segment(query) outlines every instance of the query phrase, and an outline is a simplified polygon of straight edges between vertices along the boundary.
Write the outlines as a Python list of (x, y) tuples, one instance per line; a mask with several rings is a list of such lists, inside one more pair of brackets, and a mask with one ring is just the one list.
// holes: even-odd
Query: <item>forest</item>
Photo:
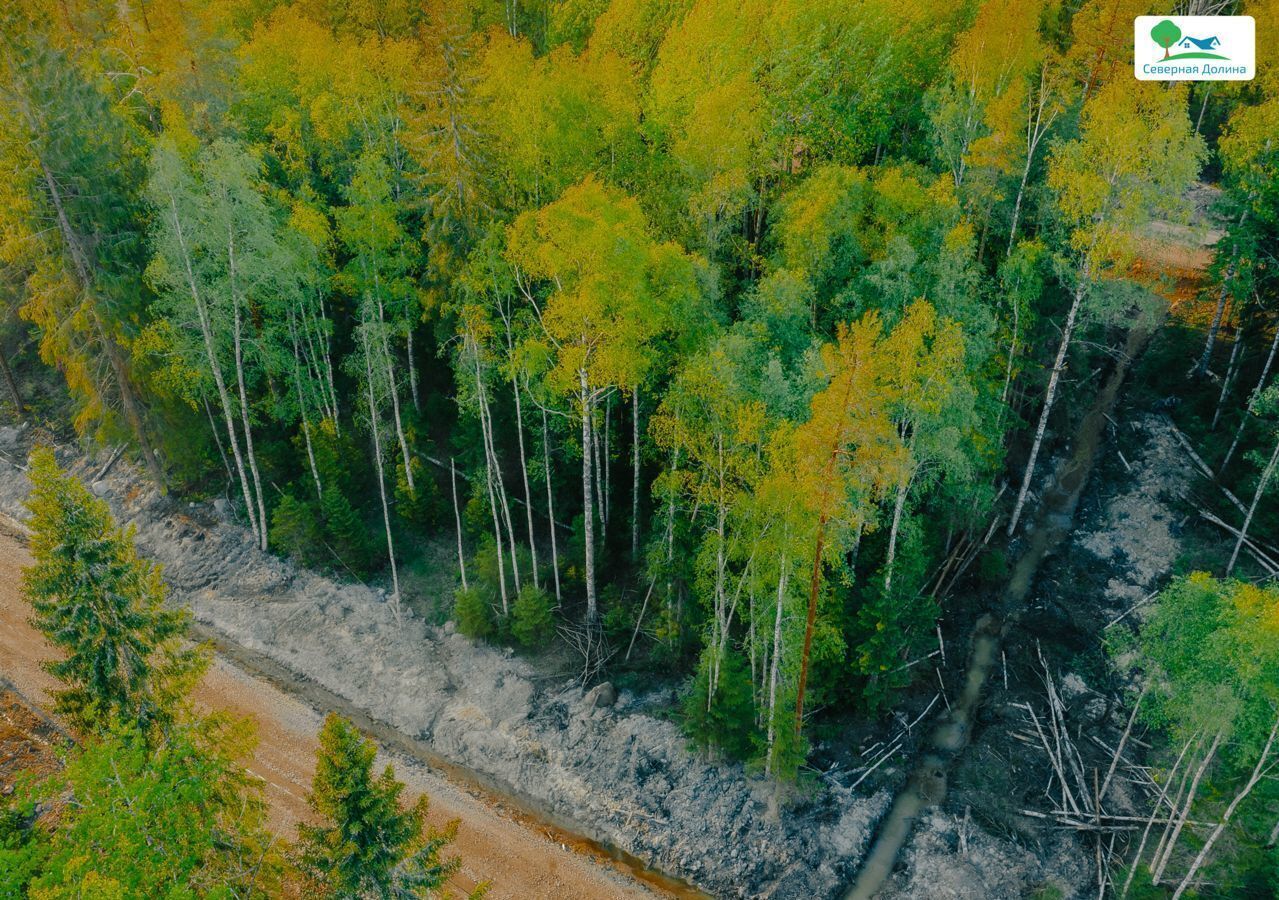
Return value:
[[(532, 658), (567, 660), (582, 685), (671, 686), (665, 715), (701, 754), (803, 794), (816, 752), (852, 723), (881, 719), (934, 680), (934, 651), (963, 655), (978, 600), (1012, 579), (1076, 431), (1112, 366), (1132, 364), (1150, 402), (1189, 444), (1228, 533), (1188, 554), (1143, 614), (1098, 640), (1132, 710), (1168, 815), (1108, 888), (1134, 896), (1273, 896), (1278, 887), (1279, 598), (1274, 477), (1279, 464), (1279, 265), (1279, 26), (1276, 0), (1142, 5), (1126, 0), (366, 0), (11, 0), (0, 14), (0, 417), (51, 443), (114, 450), (182, 504), (212, 503), (262, 550), (338, 580), (378, 587), (396, 620), (417, 618)], [(140, 896), (168, 883), (178, 897), (280, 895), (286, 883), (334, 896), (429, 896), (457, 867), (439, 855), (449, 840), (372, 771), (373, 750), (345, 720), (326, 723), (313, 803), (334, 824), (311, 827), (274, 882), (245, 874), (268, 853), (260, 805), (233, 772), (248, 740), (235, 723), (192, 713), (185, 697), (207, 666), (209, 651), (180, 644), (187, 620), (165, 604), (161, 576), (93, 494), (39, 450), (30, 459), (33, 568), (23, 578), (37, 627), (72, 655), (50, 671), (68, 684), (55, 712), (91, 740), (44, 791), (127, 795), (117, 761), (162, 830), (167, 780), (195, 773), (180, 801), (243, 821), (189, 838), (188, 858), (219, 862), (157, 878), (120, 869), (106, 888), (77, 853), (111, 826), (86, 811), (37, 852), (29, 807), (14, 805), (0, 822), (0, 883), (20, 896)], [(1133, 18), (1149, 14), (1251, 14), (1261, 66), (1253, 81), (1169, 83), (1133, 79)], [(345, 883), (340, 794), (353, 771), (399, 850)], [(1151, 251), (1167, 233), (1202, 235), (1209, 261), (1192, 278)], [(1095, 785), (1057, 771), (1062, 806), (1103, 819)], [(128, 659), (88, 659), (102, 639)], [(152, 846), (144, 830), (119, 846)]]

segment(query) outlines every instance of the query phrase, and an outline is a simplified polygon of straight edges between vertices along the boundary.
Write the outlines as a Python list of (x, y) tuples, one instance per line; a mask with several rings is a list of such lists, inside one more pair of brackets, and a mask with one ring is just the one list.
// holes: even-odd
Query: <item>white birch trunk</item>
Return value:
[(233, 309), (233, 345), (237, 384), (240, 402), (240, 413), (244, 431), (245, 449), (256, 498), (259, 523), (259, 548), (265, 552), (268, 548), (268, 521), (265, 510), (263, 492), (253, 444), (243, 360), (242, 343), (242, 324), (241, 307), (236, 286), (235, 245), (233, 235), (229, 240), (229, 270), (231, 282), (231, 301)]
[(537, 552), (533, 516), (532, 499), (528, 475), (528, 467), (525, 447), (521, 395), (518, 380), (512, 377), (512, 386), (514, 394), (517, 426), (519, 461), (524, 492), (528, 537), (531, 559), (532, 575), (534, 586), (540, 589)]
[(1063, 331), (1061, 341), (1050, 377), (1029, 458), (1007, 531), (1009, 538), (1015, 533), (1033, 479), (1037, 461), (1067, 355), (1070, 346), (1080, 307), (1088, 285), (1088, 272), (1086, 268), (1075, 293)]
[(899, 486), (896, 496), (885, 565), (884, 591), (887, 595), (890, 590), (897, 543), (902, 515), (911, 480), (908, 476)]
[(396, 620), (400, 621), (400, 593), (386, 487), (380, 431), (378, 406), (375, 394), (373, 368), (366, 324), (362, 339), (366, 368), (366, 381), (371, 431), (374, 443), (376, 468), (389, 561), (392, 577), (392, 601)]
[(1279, 458), (1279, 442), (1277, 442), (1274, 450), (1260, 479), (1240, 530), (1228, 564), (1226, 568), (1226, 576), (1229, 577), (1233, 570), (1260, 500), (1265, 491), (1272, 476)]
[(1173, 900), (1179, 900), (1193, 881), (1195, 875), (1207, 859), (1213, 847), (1224, 831), (1241, 802), (1247, 797), (1263, 777), (1265, 763), (1269, 755), (1279, 728), (1279, 719), (1277, 719), (1264, 746), (1257, 763), (1246, 785), (1232, 800), (1221, 819), (1200, 850), (1187, 873), (1174, 892)]
[(594, 493), (592, 459), (592, 402), (589, 390), (587, 371), (583, 368), (578, 371), (580, 390), (579, 395), (582, 429), (582, 467), (585, 558), (584, 563), (587, 606), (587, 625), (593, 625), (597, 618), (597, 603), (595, 579), (595, 564), (593, 498)]
[(463, 533), (457, 489), (455, 461), (450, 456), (450, 476), (452, 497), (455, 520), (459, 569), (462, 586), (464, 590), (469, 589), (466, 571), (465, 558), (463, 547)]
[(558, 557), (556, 529), (550, 459), (548, 418), (545, 409), (542, 409), (542, 429), (544, 468), (548, 507), (547, 511), (551, 542), (553, 577), (557, 603), (562, 602)]
[(377, 297), (377, 307), (382, 360), (386, 372), (387, 384), (392, 402), (393, 420), (405, 470), (406, 483), (411, 496), (416, 497), (416, 490), (411, 457), (402, 422), (398, 393), (398, 388), (387, 333), (388, 326), (384, 316), (383, 303), (379, 293)]
[(1237, 448), (1247, 422), (1263, 389), (1279, 347), (1279, 325), (1274, 331), (1268, 354), (1260, 375), (1247, 403), (1243, 417), (1236, 429), (1231, 445), (1218, 470), (1218, 475), (1223, 474)]
[(1224, 737), (1224, 732), (1218, 732), (1215, 737), (1205, 757), (1196, 771), (1190, 785), (1189, 790), (1170, 836), (1164, 848), (1162, 856), (1153, 872), (1152, 883), (1158, 885), (1175, 849), (1181, 833), (1188, 818), (1201, 781)]
[(766, 762), (766, 775), (772, 775), (776, 735), (776, 721), (777, 699), (780, 665), (782, 654), (782, 628), (784, 601), (788, 578), (788, 559), (783, 555), (779, 572), (773, 635), (772, 657), (769, 676), (767, 745)]
[(187, 281), (196, 309), (206, 355), (214, 381), (223, 415), (251, 530), (257, 543), (262, 543), (258, 520), (246, 469), (237, 434), (230, 396), (220, 361), (217, 355), (210, 314), (196, 281), (180, 218), (174, 198), (170, 197), (175, 232), (182, 254)]

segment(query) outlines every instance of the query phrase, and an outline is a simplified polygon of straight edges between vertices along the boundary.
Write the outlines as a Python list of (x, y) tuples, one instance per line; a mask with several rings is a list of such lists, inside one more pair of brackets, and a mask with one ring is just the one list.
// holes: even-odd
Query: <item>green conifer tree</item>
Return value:
[[(428, 799), (424, 796), (406, 810), (399, 801), (405, 784), (396, 780), (389, 764), (379, 777), (372, 771), (377, 748), (349, 722), (331, 712), (322, 729), (310, 804), (321, 819), (321, 825), (300, 825), (302, 865), (315, 877), (319, 891), (332, 898), (432, 896), (461, 865), (457, 858), (441, 859), (441, 850), (453, 840), (457, 826), (455, 821), (441, 830), (425, 827)], [(482, 896), (483, 888), (471, 896)]]
[(159, 566), (137, 555), (133, 530), (118, 527), (106, 502), (93, 496), (79, 480), (60, 469), (50, 449), (38, 449), (31, 455), (29, 476), (34, 489), (26, 504), (31, 513), (33, 565), (23, 571), (23, 592), (34, 608), (33, 623), (65, 656), (47, 664), (47, 670), (68, 686), (56, 693), (56, 709), (79, 727), (97, 730), (113, 719), (134, 723), (143, 730), (168, 720), (178, 702), (208, 662), (202, 650), (181, 647), (189, 613), (164, 608), (165, 590)]

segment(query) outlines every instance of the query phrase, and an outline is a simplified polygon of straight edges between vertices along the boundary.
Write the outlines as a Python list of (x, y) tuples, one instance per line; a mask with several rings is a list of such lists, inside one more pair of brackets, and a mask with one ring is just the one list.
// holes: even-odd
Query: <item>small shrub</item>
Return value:
[(552, 637), (554, 629), (551, 598), (545, 591), (530, 584), (526, 584), (517, 596), (512, 611), (511, 633), (523, 647), (530, 648), (543, 644)]
[(323, 536), (317, 511), (313, 505), (287, 493), (272, 512), (270, 530), (270, 540), (279, 551), (295, 558), (305, 565), (313, 566), (324, 562)]
[(746, 760), (755, 748), (755, 713), (749, 668), (736, 648), (726, 648), (721, 665), (717, 688), (708, 705), (708, 692), (711, 660), (709, 649), (703, 652), (701, 663), (684, 699), (684, 731), (699, 745), (718, 750), (731, 759)]
[(457, 590), (455, 597), (454, 617), (460, 631), (465, 635), (474, 639), (486, 639), (495, 633), (495, 625), (492, 607), (483, 591), (476, 587)]
[[(346, 568), (357, 574), (367, 574), (372, 566), (373, 557), (367, 530), (363, 521), (343, 492), (334, 486), (325, 491), (320, 506), (328, 546), (324, 548), (327, 561), (338, 564), (338, 568)], [(331, 560), (333, 555), (337, 556), (338, 560)]]

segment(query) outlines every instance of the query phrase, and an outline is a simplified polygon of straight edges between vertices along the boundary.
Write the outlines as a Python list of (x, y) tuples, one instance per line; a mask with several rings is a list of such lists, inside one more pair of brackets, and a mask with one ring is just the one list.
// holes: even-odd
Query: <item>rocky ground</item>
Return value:
[[(567, 828), (614, 847), (719, 897), (837, 897), (866, 854), (875, 827), (889, 805), (892, 778), (871, 779), (852, 791), (853, 775), (829, 775), (801, 799), (778, 801), (772, 787), (736, 766), (717, 765), (691, 752), (675, 725), (648, 714), (646, 699), (623, 690), (613, 703), (562, 679), (551, 682), (511, 651), (474, 644), (451, 629), (429, 626), (406, 610), (399, 623), (381, 590), (319, 576), (257, 551), (244, 529), (226, 520), (210, 505), (182, 505), (159, 495), (122, 462), (98, 478), (101, 463), (67, 455), (64, 460), (111, 502), (121, 520), (135, 525), (141, 550), (162, 562), (176, 599), (189, 605), (200, 623), (234, 643), (270, 658), (474, 774), (480, 782)], [(968, 758), (946, 805), (923, 814), (882, 897), (1015, 898), (1053, 890), (1066, 897), (1096, 892), (1088, 861), (1073, 835), (1011, 822), (1027, 788), (1015, 773), (1034, 770), (1041, 760), (1010, 761), (1008, 732), (1016, 726), (1004, 708), (1032, 678), (1026, 661), (1017, 661), (1011, 690), (993, 690)], [(1076, 531), (1039, 578), (1042, 613), (1008, 649), (1023, 654), (1036, 632), (1073, 613), (1052, 600), (1054, 584), (1073, 571), (1093, 588), (1089, 616), (1098, 620), (1118, 615), (1148, 595), (1177, 555), (1174, 501), (1194, 474), (1163, 418), (1142, 417), (1121, 442), (1113, 431), (1103, 450), (1107, 484), (1087, 491)], [(0, 461), (0, 512), (20, 518), (27, 485), (18, 468)], [(0, 429), (0, 454), (16, 461), (25, 449), (23, 436)], [(1065, 673), (1081, 708), (1098, 697), (1080, 673)], [(975, 768), (1001, 770), (1002, 784), (968, 777)]]
[[(992, 678), (974, 739), (956, 776), (946, 806), (923, 815), (891, 881), (880, 897), (949, 900), (1097, 896), (1097, 873), (1090, 849), (1069, 830), (1052, 828), (1021, 811), (1051, 808), (1041, 788), (1050, 780), (1048, 757), (1025, 736), (1025, 714), (1017, 704), (1030, 703), (1043, 711), (1045, 700), (1037, 653), (1042, 650), (1061, 689), (1070, 725), (1114, 747), (1129, 715), (1113, 672), (1101, 656), (1100, 640), (1107, 629), (1144, 615), (1153, 592), (1165, 582), (1182, 548), (1183, 501), (1195, 480), (1195, 469), (1166, 418), (1159, 415), (1139, 415), (1108, 428), (1096, 468), (1076, 514), (1076, 527), (1062, 547), (1041, 566), (1027, 613), (1015, 623), (1005, 642), (1007, 675)], [(1083, 749), (1087, 763), (1107, 767), (1109, 754), (1088, 743)], [(1122, 790), (1112, 793), (1112, 811), (1124, 811)]]
[[(190, 606), (198, 622), (240, 646), (262, 653), (426, 746), (445, 760), (470, 770), (483, 784), (592, 839), (616, 847), (720, 897), (828, 897), (838, 893), (864, 854), (874, 823), (890, 801), (886, 791), (867, 796), (824, 789), (793, 803), (778, 803), (773, 787), (736, 766), (722, 766), (693, 753), (675, 725), (641, 711), (645, 703), (623, 690), (613, 703), (562, 679), (548, 684), (531, 665), (507, 650), (478, 645), (445, 627), (429, 626), (406, 609), (398, 622), (383, 591), (314, 574), (256, 550), (245, 529), (220, 517), (211, 505), (183, 505), (160, 495), (123, 461), (99, 477), (106, 456), (93, 460), (65, 451), (59, 458), (111, 503), (119, 519), (135, 526), (141, 551), (162, 563), (175, 600)], [(0, 512), (21, 519), (28, 484), (13, 462), (0, 462)], [(0, 429), (0, 455), (14, 462), (25, 454), (22, 434)]]

